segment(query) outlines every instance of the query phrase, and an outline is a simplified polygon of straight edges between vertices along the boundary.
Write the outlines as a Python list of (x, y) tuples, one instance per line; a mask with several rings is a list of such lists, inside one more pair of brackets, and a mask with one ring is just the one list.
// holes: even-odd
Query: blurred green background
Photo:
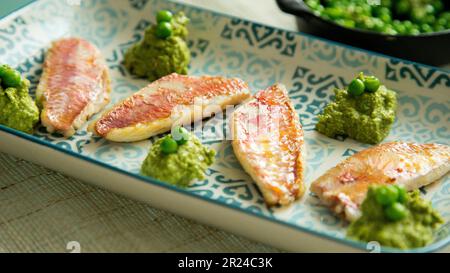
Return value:
[(33, 0), (0, 0), (0, 18), (5, 16), (19, 8), (29, 3), (33, 2)]

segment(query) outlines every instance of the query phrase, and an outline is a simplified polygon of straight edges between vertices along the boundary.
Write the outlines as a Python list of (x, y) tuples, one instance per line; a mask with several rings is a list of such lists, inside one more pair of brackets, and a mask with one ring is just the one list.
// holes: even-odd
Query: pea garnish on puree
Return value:
[(353, 79), (347, 88), (343, 89), (335, 89), (335, 100), (327, 105), (322, 114), (318, 115), (318, 122), (316, 126), (317, 131), (331, 138), (336, 138), (339, 136), (347, 136), (363, 143), (375, 144), (379, 143), (388, 135), (395, 118), (397, 103), (396, 93), (381, 85), (379, 80), (373, 76), (366, 76), (361, 73)]
[(135, 44), (125, 53), (124, 64), (127, 69), (133, 74), (139, 77), (149, 78), (148, 80), (153, 81), (172, 73), (187, 74), (190, 60), (190, 52), (186, 40), (188, 33), (187, 26), (189, 19), (181, 12), (174, 15), (169, 11), (163, 10), (156, 13), (157, 23), (146, 29), (143, 40)]
[(385, 246), (406, 249), (422, 247), (432, 242), (434, 237), (433, 233), (444, 221), (437, 211), (433, 209), (430, 203), (421, 198), (418, 190), (407, 193), (402, 187), (391, 185), (371, 186), (362, 205), (362, 216), (352, 223), (347, 232), (347, 236), (354, 239), (365, 242), (376, 241)]
[(32, 133), (34, 126), (39, 120), (39, 110), (34, 101), (29, 94), (29, 86), (30, 84), (28, 80), (21, 77), (20, 73), (7, 65), (0, 65), (0, 124), (7, 126), (14, 129), (22, 131), (26, 133)]
[(158, 140), (152, 145), (148, 154), (141, 167), (141, 174), (148, 176), (153, 177), (159, 180), (178, 186), (187, 187), (192, 180), (197, 179), (204, 179), (204, 174), (207, 168), (214, 163), (215, 155), (215, 151), (203, 145), (197, 137), (181, 127), (177, 127), (172, 130), (173, 134), (170, 134)]

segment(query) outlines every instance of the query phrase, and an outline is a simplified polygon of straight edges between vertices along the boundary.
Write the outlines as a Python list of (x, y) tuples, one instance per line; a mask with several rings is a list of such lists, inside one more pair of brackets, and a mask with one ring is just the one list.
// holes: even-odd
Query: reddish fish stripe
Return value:
[(76, 38), (67, 38), (54, 42), (48, 52), (44, 65), (43, 76), (38, 89), (42, 90), (42, 96), (40, 99), (44, 107), (44, 115), (43, 120), (56, 131), (64, 133), (72, 127), (74, 121), (93, 100), (99, 97), (100, 93), (104, 92), (108, 83), (105, 75), (107, 68), (103, 61), (99, 51), (94, 45), (82, 39)]
[(196, 98), (209, 99), (220, 96), (227, 96), (241, 93), (248, 92), (248, 87), (246, 83), (239, 79), (227, 79), (222, 77), (204, 76), (199, 77), (180, 75), (174, 73), (158, 80), (152, 83), (140, 91), (115, 106), (98, 120), (95, 125), (95, 130), (98, 135), (105, 136), (113, 129), (128, 127), (142, 123), (146, 123), (170, 117), (173, 110), (177, 105), (193, 105)]
[(274, 85), (268, 89), (258, 92), (253, 100), (244, 105), (235, 112), (233, 117), (234, 131), (233, 147), (239, 159), (244, 165), (258, 185), (266, 200), (269, 205), (280, 204), (286, 205), (301, 196), (304, 192), (303, 175), (302, 148), (304, 144), (302, 127), (283, 85)]

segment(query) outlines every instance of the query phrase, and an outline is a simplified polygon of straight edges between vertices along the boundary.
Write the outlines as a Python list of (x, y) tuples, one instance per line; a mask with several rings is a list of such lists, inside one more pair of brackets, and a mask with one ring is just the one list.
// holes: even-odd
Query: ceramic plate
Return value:
[[(345, 158), (369, 146), (347, 139), (335, 140), (314, 132), (316, 117), (331, 99), (334, 87), (343, 87), (360, 71), (376, 75), (389, 87), (398, 92), (399, 104), (397, 119), (389, 136), (385, 141), (399, 140), (450, 144), (450, 75), (448, 71), (396, 59), (334, 43), (311, 36), (282, 30), (190, 6), (159, 0), (65, 0), (44, 0), (35, 2), (0, 21), (0, 63), (7, 63), (19, 69), (31, 81), (33, 93), (40, 78), (45, 52), (52, 40), (66, 36), (84, 37), (98, 46), (107, 60), (113, 82), (112, 104), (145, 86), (148, 81), (132, 78), (121, 64), (126, 48), (141, 39), (144, 31), (154, 20), (155, 11), (162, 9), (185, 12), (191, 20), (190, 26), (189, 45), (192, 51), (190, 74), (197, 75), (209, 74), (240, 77), (248, 82), (253, 93), (277, 82), (285, 83), (305, 131), (307, 154), (307, 166), (306, 181), (308, 185), (326, 170)], [(139, 168), (154, 138), (137, 143), (115, 144), (93, 137), (83, 129), (69, 139), (48, 133), (41, 127), (31, 136), (0, 126), (1, 150), (63, 172), (103, 187), (147, 202), (153, 205), (284, 249), (296, 251), (358, 251), (377, 250), (376, 245), (358, 243), (345, 238), (346, 223), (331, 214), (328, 209), (320, 205), (317, 198), (308, 193), (298, 202), (289, 207), (268, 209), (265, 205), (260, 193), (235, 158), (229, 141), (222, 139), (228, 127), (224, 119), (212, 118), (193, 128), (202, 141), (217, 151), (216, 163), (208, 170), (206, 180), (197, 182), (184, 190), (139, 175)], [(440, 211), (447, 222), (450, 220), (450, 176), (422, 190), (424, 197), (432, 201), (434, 207)], [(442, 229), (432, 245), (414, 251), (434, 251), (446, 245), (450, 240), (447, 229)]]

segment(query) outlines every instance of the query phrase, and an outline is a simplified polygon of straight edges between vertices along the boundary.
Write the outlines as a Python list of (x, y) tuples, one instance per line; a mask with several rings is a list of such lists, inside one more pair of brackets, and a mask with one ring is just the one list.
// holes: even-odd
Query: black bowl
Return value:
[(300, 31), (328, 39), (358, 47), (405, 59), (436, 66), (442, 66), (450, 63), (450, 30), (431, 33), (422, 34), (414, 36), (410, 35), (389, 35), (362, 29), (352, 28), (347, 28), (328, 20), (323, 19), (315, 15), (303, 1), (299, 0), (277, 0), (278, 7), (283, 11), (297, 16), (297, 20)]

